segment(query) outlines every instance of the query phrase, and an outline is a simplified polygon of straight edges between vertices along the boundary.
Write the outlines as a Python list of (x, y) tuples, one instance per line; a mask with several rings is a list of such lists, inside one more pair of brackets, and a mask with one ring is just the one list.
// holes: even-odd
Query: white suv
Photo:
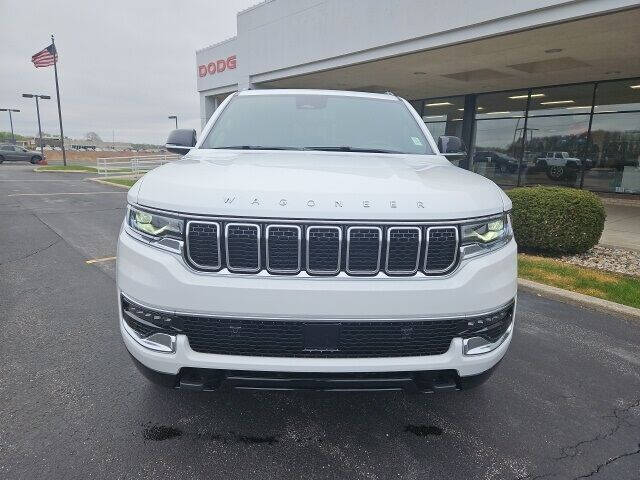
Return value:
[[(505, 354), (512, 336), (517, 287), (516, 246), (510, 225), (511, 200), (490, 180), (452, 165), (441, 153), (419, 116), (406, 101), (391, 94), (306, 90), (253, 90), (231, 95), (219, 106), (196, 143), (194, 130), (176, 130), (168, 137), (168, 150), (186, 153), (183, 158), (147, 173), (129, 191), (127, 212), (118, 243), (117, 282), (121, 332), (127, 348), (140, 370), (150, 379), (175, 389), (213, 390), (231, 387), (254, 389), (373, 390), (398, 389), (429, 392), (464, 389), (484, 381)], [(458, 151), (462, 143), (455, 137), (441, 137), (438, 143), (443, 154)]]

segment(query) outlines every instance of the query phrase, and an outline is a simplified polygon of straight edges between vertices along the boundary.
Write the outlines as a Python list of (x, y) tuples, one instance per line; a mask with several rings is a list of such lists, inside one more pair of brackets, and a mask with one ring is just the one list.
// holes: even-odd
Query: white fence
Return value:
[(167, 163), (180, 157), (179, 155), (164, 154), (160, 155), (141, 156), (127, 157), (107, 157), (97, 158), (97, 169), (99, 175), (127, 176), (131, 175), (137, 177), (163, 164)]

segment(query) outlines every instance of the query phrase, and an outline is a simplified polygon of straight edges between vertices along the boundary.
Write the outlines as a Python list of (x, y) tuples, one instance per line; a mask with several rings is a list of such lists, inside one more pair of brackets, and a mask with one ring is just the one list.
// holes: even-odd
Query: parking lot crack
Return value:
[(560, 451), (561, 455), (553, 459), (557, 461), (575, 457), (580, 454), (580, 447), (594, 443), (611, 437), (616, 434), (619, 429), (624, 425), (630, 425), (623, 417), (623, 415), (632, 409), (640, 407), (640, 399), (638, 399), (624, 407), (619, 407), (614, 409), (611, 414), (606, 415), (601, 418), (606, 419), (614, 419), (613, 425), (606, 431), (597, 435), (592, 438), (575, 443), (567, 446), (561, 447)]
[(640, 454), (640, 444), (638, 444), (638, 448), (634, 451), (629, 452), (618, 455), (610, 458), (606, 461), (596, 466), (595, 469), (588, 473), (574, 478), (574, 480), (584, 479), (585, 478), (589, 478), (597, 474), (604, 468), (616, 462), (621, 459), (632, 456)]
[(38, 254), (52, 247), (57, 244), (62, 240), (59, 236), (55, 241), (44, 247), (35, 250), (27, 254), (15, 259), (13, 259), (3, 263), (0, 263), (0, 266), (6, 266), (6, 265), (21, 261), (28, 258)]

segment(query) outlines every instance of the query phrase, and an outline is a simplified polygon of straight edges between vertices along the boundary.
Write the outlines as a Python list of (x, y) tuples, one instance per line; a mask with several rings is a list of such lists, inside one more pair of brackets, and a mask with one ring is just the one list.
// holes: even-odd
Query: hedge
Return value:
[(536, 186), (516, 188), (506, 192), (513, 202), (512, 220), (515, 238), (521, 250), (540, 253), (555, 254), (584, 253), (598, 243), (603, 230), (606, 216), (603, 204), (599, 197), (591, 192), (572, 188)]

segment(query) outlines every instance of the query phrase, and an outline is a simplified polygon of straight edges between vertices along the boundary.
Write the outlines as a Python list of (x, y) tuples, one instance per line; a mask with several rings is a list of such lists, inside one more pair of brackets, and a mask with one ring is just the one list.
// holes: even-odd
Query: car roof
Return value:
[(259, 89), (257, 90), (243, 90), (237, 93), (238, 96), (253, 96), (276, 95), (314, 95), (337, 96), (345, 96), (371, 98), (394, 101), (400, 98), (392, 93), (376, 93), (352, 91), (338, 90), (308, 89)]

